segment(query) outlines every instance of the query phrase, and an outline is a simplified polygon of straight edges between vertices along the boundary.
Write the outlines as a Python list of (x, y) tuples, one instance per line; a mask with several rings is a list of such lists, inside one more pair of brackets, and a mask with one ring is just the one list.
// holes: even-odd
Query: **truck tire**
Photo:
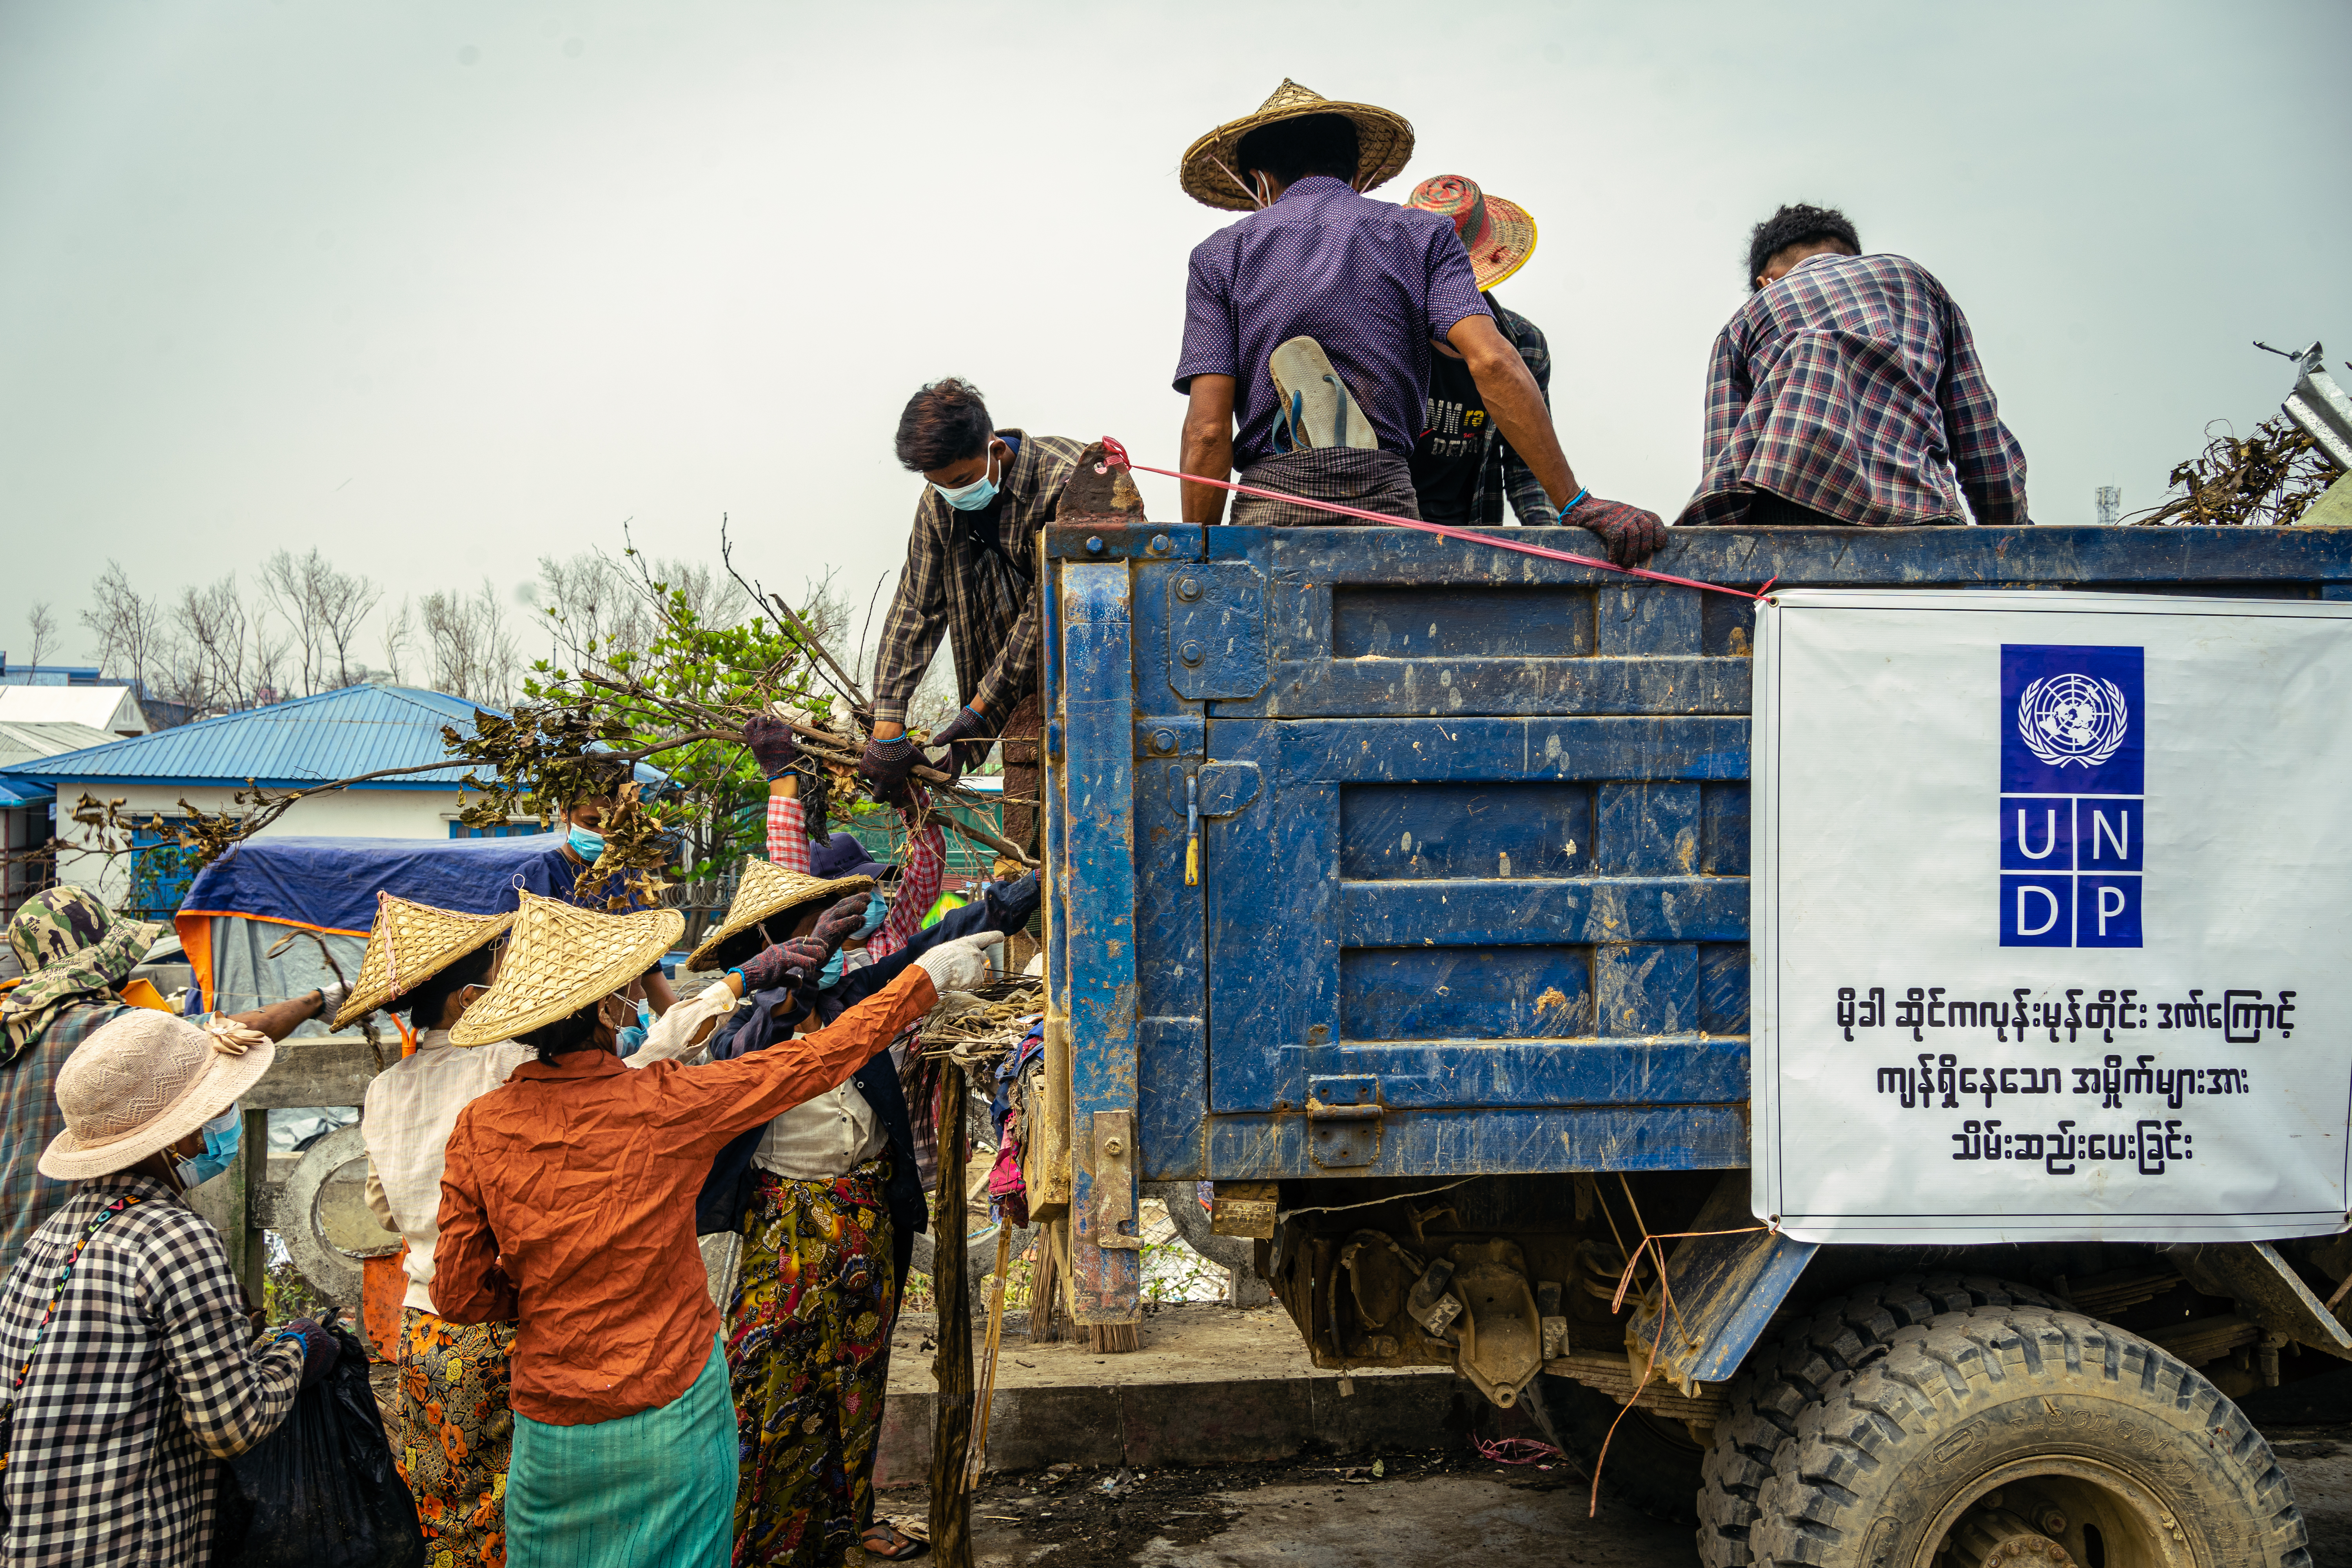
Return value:
[(2077, 1313), (2037, 1308), (1990, 1307), (1951, 1313), (1895, 1335), (1880, 1359), (1845, 1377), (1802, 1416), (1759, 1493), (1752, 1540), (1759, 1563), (1837, 1568), (1928, 1568), (1932, 1562), (2034, 1564), (2070, 1562), (2081, 1568), (2309, 1568), (2305, 1530), (2290, 1485), (2267, 1444), (2226, 1396), (2189, 1367), (2135, 1336)]
[(2058, 1300), (2034, 1287), (1982, 1277), (1939, 1275), (1896, 1277), (1819, 1303), (1777, 1340), (1755, 1351), (1729, 1386), (1729, 1414), (1717, 1426), (1703, 1463), (1697, 1495), (1699, 1559), (1706, 1568), (1748, 1568), (1758, 1561), (1748, 1546), (1759, 1489), (1770, 1476), (1780, 1447), (1794, 1436), (1801, 1413), (1822, 1398), (1835, 1380), (1881, 1355), (1897, 1331), (1927, 1323), (1940, 1314), (1979, 1307), (2032, 1306), (2057, 1310)]
[(1590, 1476), (1598, 1464), (1601, 1492), (1624, 1501), (1648, 1516), (1673, 1523), (1692, 1524), (1703, 1449), (1682, 1422), (1665, 1420), (1639, 1407), (1627, 1411), (1599, 1390), (1562, 1376), (1539, 1374), (1545, 1408), (1565, 1452)]

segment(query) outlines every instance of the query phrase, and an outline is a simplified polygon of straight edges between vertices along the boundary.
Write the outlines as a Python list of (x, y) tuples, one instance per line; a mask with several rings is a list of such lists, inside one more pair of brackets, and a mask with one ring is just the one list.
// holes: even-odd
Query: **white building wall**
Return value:
[[(184, 816), (182, 800), (205, 813), (233, 809), (236, 790), (70, 780), (57, 784), (59, 883), (96, 889), (110, 907), (120, 907), (131, 892), (130, 856), (108, 854), (99, 847), (96, 833), (71, 821), (75, 803), (86, 794), (100, 801), (122, 798), (121, 816), (141, 822), (150, 816)], [(458, 812), (459, 792), (437, 787), (429, 789), (352, 789), (300, 801), (254, 837), (446, 838)]]

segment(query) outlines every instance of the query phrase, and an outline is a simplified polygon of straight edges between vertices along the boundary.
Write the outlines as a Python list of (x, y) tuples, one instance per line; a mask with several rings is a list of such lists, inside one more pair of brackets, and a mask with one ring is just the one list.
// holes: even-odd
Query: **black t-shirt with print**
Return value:
[(1484, 401), (1465, 360), (1433, 350), (1423, 425), (1410, 458), (1411, 475), (1423, 520), (1460, 525), (1500, 521), (1501, 486), (1489, 485), (1485, 510), (1496, 515), (1479, 520), (1471, 515), (1481, 465), (1487, 460), (1496, 438)]

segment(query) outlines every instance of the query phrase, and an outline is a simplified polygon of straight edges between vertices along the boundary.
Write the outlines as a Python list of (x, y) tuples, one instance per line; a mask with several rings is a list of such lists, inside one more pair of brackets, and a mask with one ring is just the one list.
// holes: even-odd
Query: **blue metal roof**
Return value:
[(0, 772), (0, 809), (11, 809), (45, 804), (54, 799), (54, 788), (25, 779), (12, 779)]
[[(18, 783), (98, 780), (235, 785), (249, 781), (279, 787), (299, 787), (382, 770), (431, 763), (448, 755), (440, 731), (446, 723), (470, 731), (478, 704), (422, 689), (362, 685), (218, 717), (0, 769), (0, 787), (15, 787)], [(373, 782), (367, 788), (447, 788), (464, 777), (467, 768), (455, 764)], [(640, 763), (635, 774), (644, 785), (666, 782), (661, 773)]]

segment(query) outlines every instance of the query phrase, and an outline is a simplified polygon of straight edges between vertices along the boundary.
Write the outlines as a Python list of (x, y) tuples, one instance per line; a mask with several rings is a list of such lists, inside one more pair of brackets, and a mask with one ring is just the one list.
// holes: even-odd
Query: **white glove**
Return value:
[(939, 944), (918, 957), (915, 962), (931, 979), (937, 991), (971, 991), (988, 982), (992, 968), (985, 948), (1003, 945), (1003, 932), (983, 931)]
[(321, 1000), (319, 1016), (331, 1021), (349, 995), (351, 988), (347, 983), (338, 981), (330, 983), (320, 987)]

